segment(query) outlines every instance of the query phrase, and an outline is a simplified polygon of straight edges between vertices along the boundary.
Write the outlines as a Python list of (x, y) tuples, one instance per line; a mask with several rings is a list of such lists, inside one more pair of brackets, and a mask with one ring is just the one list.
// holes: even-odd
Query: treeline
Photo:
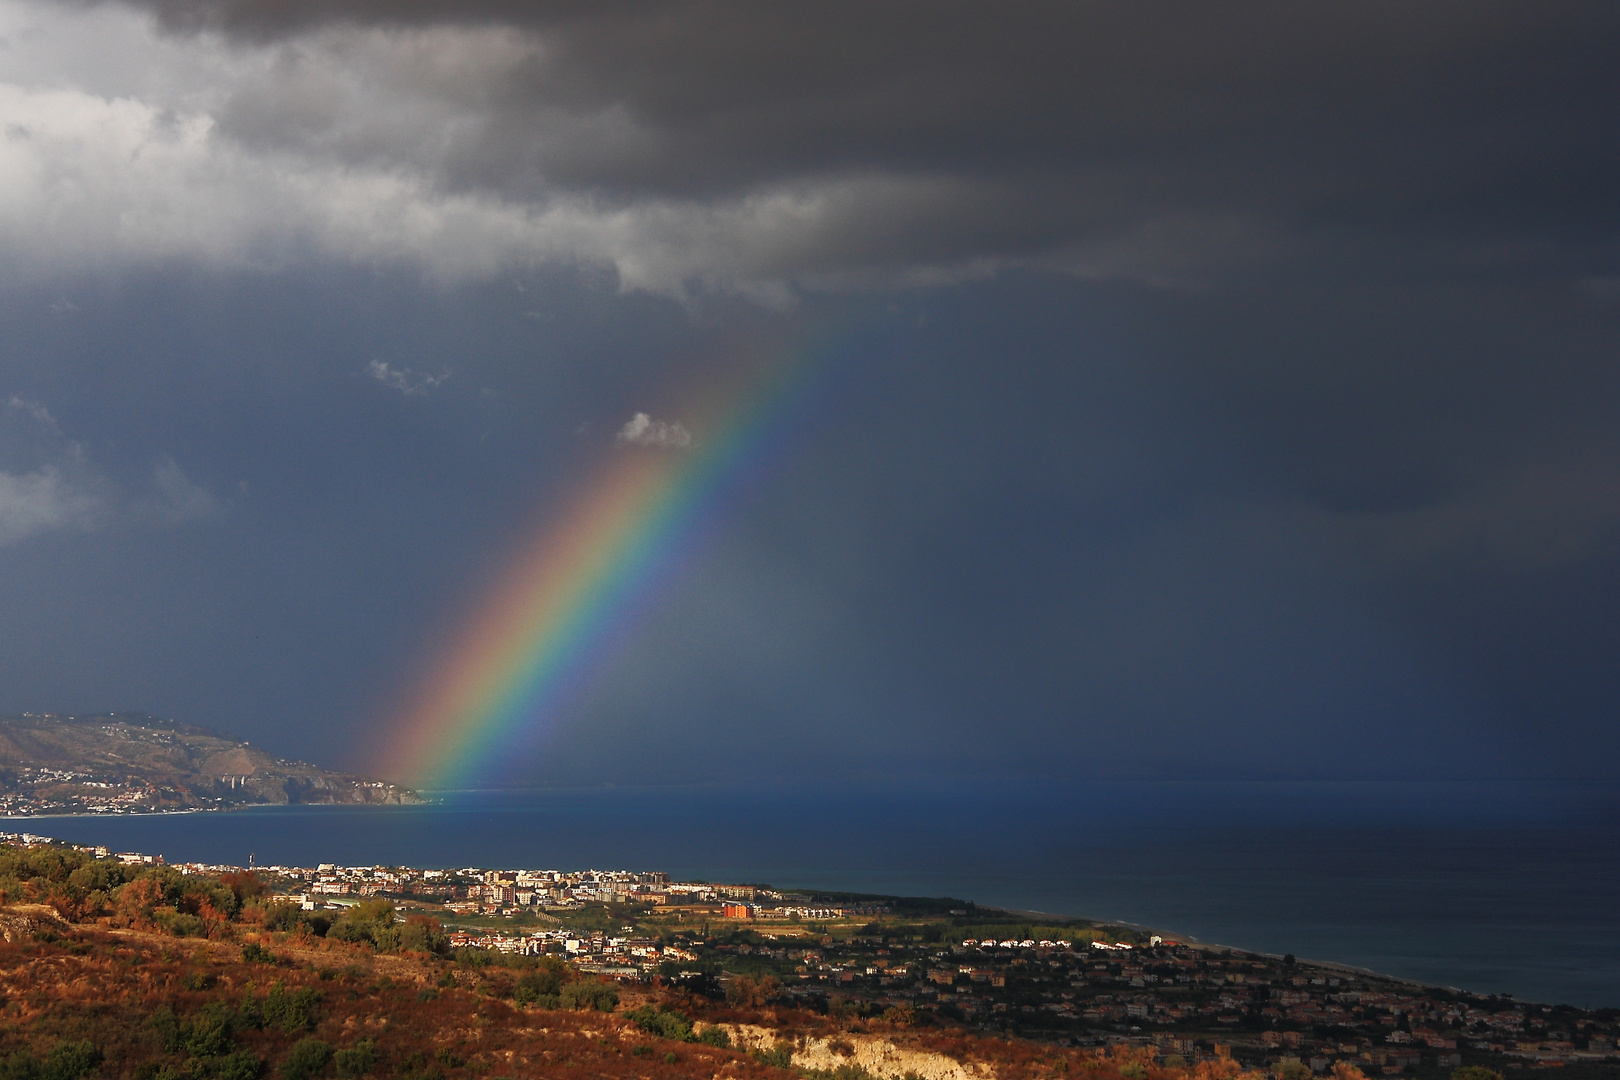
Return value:
[(0, 845), (0, 904), (31, 903), (47, 905), (69, 922), (105, 921), (113, 927), (162, 930), (174, 936), (233, 941), (244, 929), (307, 935), (369, 945), (380, 952), (447, 953), (450, 940), (437, 919), (417, 914), (399, 922), (392, 901), (363, 901), (336, 915), (303, 911), (299, 904), (273, 901), (264, 882), (250, 871), (229, 872), (216, 878), (185, 874), (169, 866), (128, 865), (71, 848)]

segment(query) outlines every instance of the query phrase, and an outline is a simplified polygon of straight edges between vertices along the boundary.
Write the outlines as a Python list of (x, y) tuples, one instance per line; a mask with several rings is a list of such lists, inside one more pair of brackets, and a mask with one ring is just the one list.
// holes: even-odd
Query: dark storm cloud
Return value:
[[(1498, 269), (1596, 264), (1614, 253), (1613, 191), (1620, 182), (1619, 78), (1611, 59), (1620, 49), (1620, 12), (1600, 4), (1427, 3), (848, 4), (650, 3), (631, 4), (151, 2), (162, 24), (178, 33), (219, 31), (251, 46), (283, 48), (280, 62), (237, 93), (221, 114), (221, 130), (242, 142), (373, 164), (419, 166), (447, 187), (523, 199), (568, 190), (623, 205), (656, 198), (705, 204), (779, 189), (814, 195), (842, 184), (874, 184), (755, 269), (784, 277), (988, 259), (1053, 259), (1088, 273), (1169, 278), (1314, 244), (1343, 260), (1348, 244)], [(353, 36), (371, 28), (397, 36), (381, 52)]]
[(790, 351), (799, 324), (857, 328), (805, 444), (713, 522), (717, 538), (560, 729), (555, 779), (872, 765), (1190, 773), (1411, 775), (1612, 770), (1620, 595), (1620, 351), (1615, 191), (1620, 189), (1620, 8), (1557, 3), (885, 4), (100, 3), (38, 8), (18, 0), (0, 18), (42, 27), (26, 49), (0, 50), (1, 401), (0, 572), (17, 597), (0, 626), (33, 651), (0, 657), (11, 708), (142, 707), (245, 728), (288, 752), (349, 739), (473, 599), (511, 535), (622, 440), (706, 445), (690, 403), (740, 337)]

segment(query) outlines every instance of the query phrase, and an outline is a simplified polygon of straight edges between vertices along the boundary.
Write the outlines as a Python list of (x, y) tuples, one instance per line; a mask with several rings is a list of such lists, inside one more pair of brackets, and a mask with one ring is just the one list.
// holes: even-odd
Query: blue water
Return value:
[(1620, 789), (1598, 786), (1555, 788), (1533, 784), (1092, 784), (1065, 790), (837, 790), (732, 788), (590, 789), (454, 794), (444, 804), (390, 808), (299, 807), (156, 817), (63, 817), (34, 820), (29, 829), (66, 840), (165, 855), (169, 860), (310, 865), (320, 862), (446, 866), (662, 869), (681, 877), (910, 895), (950, 895), (998, 906), (1127, 921), (1222, 944), (1345, 963), (1441, 985), (1587, 1007), (1620, 1006)]

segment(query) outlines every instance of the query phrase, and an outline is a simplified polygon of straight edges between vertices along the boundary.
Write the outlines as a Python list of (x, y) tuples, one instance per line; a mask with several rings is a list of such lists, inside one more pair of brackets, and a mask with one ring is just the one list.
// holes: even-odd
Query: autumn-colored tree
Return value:
[(140, 878), (121, 887), (114, 896), (115, 921), (120, 925), (147, 930), (153, 926), (156, 909), (164, 904), (164, 892), (160, 883), (152, 878)]
[(760, 1008), (779, 995), (781, 991), (779, 981), (773, 976), (768, 974), (757, 980), (746, 976), (738, 976), (732, 979), (726, 988), (726, 997), (728, 1002), (746, 1007)]
[(220, 883), (231, 891), (236, 900), (238, 910), (248, 901), (264, 895), (268, 890), (264, 882), (251, 870), (226, 872), (220, 876)]

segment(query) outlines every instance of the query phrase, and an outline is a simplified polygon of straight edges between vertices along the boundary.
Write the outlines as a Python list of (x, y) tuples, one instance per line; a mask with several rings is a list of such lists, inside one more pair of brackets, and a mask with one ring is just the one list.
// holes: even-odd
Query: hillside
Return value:
[(329, 771), (307, 763), (280, 759), (248, 743), (202, 728), (135, 713), (76, 716), (28, 714), (0, 718), (0, 812), (11, 814), (64, 813), (131, 813), (297, 803), (338, 804), (395, 804), (421, 801), (415, 793), (382, 781)]
[[(1502, 1080), (1517, 1070), (1558, 1068), (1561, 1080), (1617, 1080), (1616, 1011), (1533, 1005), (1405, 984), (1367, 973), (1174, 942), (1074, 951), (1054, 944), (952, 943), (933, 903), (887, 896), (881, 920), (754, 929), (724, 915), (685, 918), (661, 905), (597, 904), (546, 912), (563, 937), (527, 935), (524, 949), (481, 943), (439, 917), (455, 917), (449, 906), (374, 895), (331, 906), (280, 890), (293, 883), (243, 868), (151, 865), (57, 844), (0, 845), (0, 1080), (520, 1080), (531, 1077), (657, 1080), (1358, 1080)], [(652, 971), (593, 958), (579, 948), (592, 940), (633, 942), (663, 958)], [(796, 942), (798, 965), (773, 976), (755, 963)], [(957, 916), (1008, 927), (1014, 914), (976, 907)], [(1051, 1014), (1072, 998), (1090, 1006), (1075, 1024)], [(1204, 1000), (1218, 1003), (1222, 1016), (1205, 1016)]]

